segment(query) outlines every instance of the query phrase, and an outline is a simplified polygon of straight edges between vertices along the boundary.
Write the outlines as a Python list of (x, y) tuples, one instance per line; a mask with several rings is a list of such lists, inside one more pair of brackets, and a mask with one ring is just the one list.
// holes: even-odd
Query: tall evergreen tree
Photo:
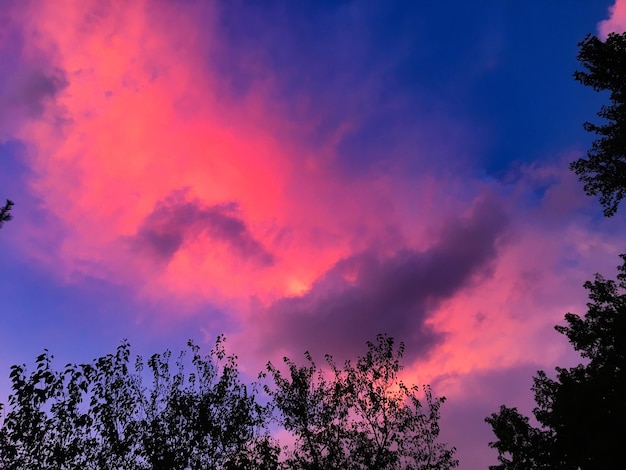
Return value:
[(574, 78), (586, 86), (590, 86), (597, 92), (608, 91), (610, 104), (602, 106), (597, 115), (607, 122), (599, 124), (584, 122), (584, 129), (598, 135), (587, 154), (587, 158), (581, 158), (571, 163), (570, 167), (584, 184), (584, 190), (588, 195), (599, 196), (605, 216), (615, 215), (619, 204), (626, 194), (626, 33), (622, 34), (611, 33), (604, 42), (594, 36), (589, 35), (579, 44), (580, 48), (578, 58), (585, 70), (574, 72)]
[(586, 362), (572, 368), (556, 368), (556, 381), (540, 370), (535, 377), (533, 389), (537, 406), (533, 412), (540, 426), (535, 428), (514, 408), (503, 407), (485, 420), (491, 425), (497, 440), (489, 445), (498, 451), (500, 465), (489, 467), (494, 470), (549, 469), (564, 469), (581, 470), (626, 468), (626, 455), (623, 448), (626, 438), (626, 255), (621, 255), (624, 263), (619, 269), (617, 282), (597, 275), (594, 280), (584, 284), (589, 293), (588, 311), (583, 318), (569, 312), (565, 317), (567, 326), (555, 326), (556, 330), (565, 336)]
[[(517, 409), (504, 406), (487, 418), (497, 439), (489, 445), (498, 451), (499, 465), (489, 467), (493, 470), (552, 469), (579, 470), (626, 468), (626, 455), (622, 449), (626, 439), (626, 255), (620, 255), (624, 263), (618, 268), (617, 282), (598, 275), (583, 286), (589, 291), (588, 311), (583, 318), (568, 312), (565, 317), (568, 326), (555, 326), (558, 332), (565, 335), (586, 362), (572, 368), (556, 368), (556, 380), (552, 379), (542, 370), (534, 378), (535, 408), (532, 412), (540, 426), (534, 427)], [(589, 34), (581, 43), (578, 57), (586, 71), (575, 71), (574, 78), (597, 91), (610, 91), (610, 105), (602, 107), (598, 115), (609, 122), (599, 125), (585, 122), (585, 129), (600, 136), (592, 145), (586, 157), (572, 163), (571, 167), (585, 184), (584, 189), (588, 195), (599, 195), (606, 217), (614, 215), (626, 193), (626, 34), (611, 33), (604, 42)]]

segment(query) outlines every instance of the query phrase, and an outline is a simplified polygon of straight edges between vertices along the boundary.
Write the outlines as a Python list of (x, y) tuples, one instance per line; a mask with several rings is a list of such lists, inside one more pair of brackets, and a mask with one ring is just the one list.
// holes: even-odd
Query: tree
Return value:
[[(257, 403), (255, 391), (240, 383), (235, 356), (226, 356), (221, 335), (209, 356), (202, 358), (197, 346), (190, 342), (192, 373), (185, 373), (184, 354), (178, 357), (175, 374), (170, 371), (170, 353), (155, 354), (146, 363), (138, 356), (133, 373), (129, 366), (130, 347), (125, 341), (114, 353), (80, 365), (68, 364), (63, 371), (54, 371), (51, 364), (52, 356), (46, 351), (37, 358), (35, 371), (27, 373), (24, 366), (13, 366), (10, 376), (13, 392), (9, 399), (10, 409), (0, 430), (0, 468), (5, 469), (182, 469), (266, 469), (278, 467), (279, 450), (265, 428), (269, 408)], [(148, 389), (141, 384), (146, 364), (152, 379), (152, 386)]]
[(583, 318), (570, 313), (564, 315), (568, 326), (555, 326), (556, 330), (565, 336), (587, 362), (572, 368), (556, 368), (556, 380), (551, 379), (542, 370), (535, 376), (533, 389), (537, 406), (532, 412), (540, 426), (535, 428), (514, 408), (503, 407), (486, 420), (492, 427), (497, 440), (489, 445), (498, 451), (500, 465), (489, 467), (493, 470), (542, 469), (609, 469), (626, 468), (626, 458), (623, 447), (626, 436), (626, 256), (622, 254), (623, 264), (619, 267), (618, 281), (608, 280), (597, 274), (594, 281), (584, 284), (589, 293), (588, 311)]
[(439, 431), (439, 409), (445, 398), (433, 398), (430, 388), (424, 390), (425, 405), (419, 400), (417, 386), (407, 387), (399, 378), (404, 345), (395, 348), (393, 339), (379, 334), (375, 343), (367, 342), (368, 352), (353, 364), (348, 360), (340, 370), (330, 356), (326, 356), (327, 370), (320, 369), (306, 352), (307, 366), (298, 366), (287, 358), (283, 359), (289, 371), (286, 376), (270, 362), (267, 367), (274, 384), (265, 388), (278, 412), (278, 421), (296, 439), (286, 461), (289, 468), (318, 470), (334, 468), (349, 469), (449, 469), (459, 465), (453, 456), (455, 450), (437, 442)]
[(6, 201), (5, 205), (1, 208), (0, 209), (0, 228), (2, 227), (4, 223), (11, 220), (12, 216), (10, 212), (14, 204), (11, 200), (6, 200)]
[[(309, 366), (299, 367), (285, 358), (290, 374), (285, 376), (269, 362), (267, 367), (272, 379), (261, 388), (254, 384), (246, 386), (240, 380), (235, 356), (226, 356), (221, 335), (208, 356), (201, 357), (198, 346), (189, 341), (190, 359), (181, 353), (173, 368), (170, 363), (171, 353), (156, 354), (146, 361), (137, 356), (133, 369), (130, 364), (130, 345), (124, 341), (115, 352), (81, 365), (68, 364), (60, 372), (53, 368), (51, 355), (46, 351), (37, 358), (35, 370), (29, 373), (24, 366), (12, 366), (10, 376), (12, 392), (9, 398), (9, 409), (0, 428), (0, 468), (4, 470), (113, 469), (135, 470), (238, 469), (280, 470), (293, 469), (393, 469), (448, 470), (459, 464), (453, 457), (454, 450), (438, 443), (440, 406), (445, 399), (434, 398), (429, 388), (423, 389), (424, 403), (418, 400), (418, 388), (405, 386), (398, 378), (404, 346), (394, 347), (393, 339), (380, 335), (375, 343), (368, 343), (368, 353), (353, 364), (349, 361), (340, 370), (327, 355), (327, 369), (318, 369), (308, 353)], [(278, 441), (270, 435), (270, 425), (278, 423), (295, 439), (294, 446), (284, 454)], [(152, 379), (149, 387), (142, 385), (146, 376)]]
[(579, 45), (580, 49), (578, 59), (587, 71), (575, 71), (574, 78), (584, 85), (592, 87), (596, 91), (610, 91), (610, 104), (602, 106), (597, 115), (608, 122), (600, 125), (584, 122), (584, 128), (588, 131), (600, 136), (593, 143), (585, 158), (581, 158), (571, 163), (570, 167), (584, 184), (584, 190), (588, 195), (599, 196), (606, 217), (615, 214), (619, 204), (626, 194), (626, 33), (622, 34), (610, 33), (604, 43), (595, 36), (588, 35)]

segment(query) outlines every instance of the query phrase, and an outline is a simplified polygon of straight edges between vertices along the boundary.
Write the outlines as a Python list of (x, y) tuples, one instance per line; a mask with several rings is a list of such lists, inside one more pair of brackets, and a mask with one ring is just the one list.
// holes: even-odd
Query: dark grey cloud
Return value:
[(58, 68), (50, 71), (40, 70), (37, 69), (25, 71), (18, 76), (12, 86), (13, 90), (12, 101), (17, 105), (23, 108), (29, 117), (39, 117), (43, 114), (46, 104), (57, 96), (57, 94), (67, 87), (68, 81), (64, 71)]
[(11, 136), (16, 125), (24, 119), (40, 118), (48, 106), (53, 105), (56, 98), (69, 84), (66, 72), (54, 65), (54, 58), (41, 51), (30, 52), (26, 58), (23, 54), (24, 49), (24, 27), (11, 19), (11, 10), (17, 3), (12, 5), (8, 4), (0, 13), (0, 136), (5, 135)]
[(407, 343), (407, 354), (413, 358), (425, 354), (443, 338), (424, 323), (429, 314), (440, 302), (451, 297), (479, 274), (485, 274), (497, 253), (497, 243), (507, 224), (507, 219), (498, 204), (492, 201), (485, 201), (476, 207), (470, 217), (449, 223), (441, 233), (438, 243), (423, 252), (405, 249), (389, 257), (380, 256), (374, 250), (358, 254), (340, 261), (316, 281), (310, 290), (302, 296), (280, 299), (270, 306), (263, 324), (267, 326), (267, 344), (283, 347), (297, 355), (308, 349), (317, 357), (329, 352), (340, 359), (351, 357), (363, 350), (365, 341), (372, 339), (379, 333), (385, 333)]
[(238, 204), (233, 202), (216, 205), (206, 205), (196, 199), (188, 200), (184, 191), (176, 191), (156, 205), (155, 209), (145, 218), (131, 242), (133, 248), (148, 253), (158, 261), (168, 261), (180, 249), (184, 242), (200, 235), (205, 235), (214, 240), (225, 243), (232, 252), (242, 258), (250, 260), (262, 266), (268, 266), (274, 264), (274, 257), (251, 233), (246, 223), (241, 217)]

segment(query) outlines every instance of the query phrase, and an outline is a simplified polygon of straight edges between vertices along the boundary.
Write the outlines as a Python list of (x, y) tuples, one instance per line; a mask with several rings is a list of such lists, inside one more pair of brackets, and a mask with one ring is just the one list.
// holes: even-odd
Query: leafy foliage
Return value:
[(0, 208), (0, 228), (2, 227), (4, 223), (11, 220), (12, 216), (10, 212), (12, 208), (14, 205), (13, 201), (7, 199), (5, 205)]
[(588, 311), (583, 318), (570, 313), (565, 316), (568, 326), (555, 326), (556, 330), (565, 335), (573, 346), (587, 361), (573, 368), (557, 368), (556, 380), (550, 379), (542, 370), (535, 376), (533, 389), (537, 405), (533, 412), (542, 428), (535, 428), (514, 408), (503, 407), (485, 420), (491, 425), (498, 440), (489, 444), (498, 451), (501, 465), (489, 467), (493, 470), (538, 469), (558, 468), (573, 469), (624, 468), (626, 461), (622, 447), (626, 439), (626, 292), (626, 255), (620, 255), (625, 263), (619, 267), (618, 282), (596, 275), (595, 280), (584, 285), (589, 292)]
[(580, 49), (578, 59), (587, 71), (575, 71), (574, 78), (584, 85), (592, 87), (596, 91), (610, 91), (610, 104), (601, 107), (597, 115), (608, 122), (600, 125), (585, 122), (583, 126), (586, 130), (600, 136), (593, 143), (585, 158), (581, 158), (571, 163), (570, 167), (584, 184), (584, 190), (589, 195), (599, 195), (606, 216), (615, 215), (619, 204), (626, 194), (626, 33), (622, 34), (611, 33), (604, 43), (595, 36), (588, 35), (579, 45)]
[(288, 368), (287, 377), (270, 362), (267, 367), (275, 386), (266, 389), (278, 411), (278, 421), (297, 439), (287, 458), (288, 467), (296, 469), (450, 469), (459, 464), (453, 457), (454, 451), (437, 442), (439, 431), (439, 409), (445, 398), (433, 398), (430, 388), (424, 389), (425, 405), (418, 399), (418, 390), (416, 386), (409, 387), (399, 380), (400, 362), (404, 349), (403, 343), (396, 349), (392, 338), (379, 335), (375, 343), (368, 342), (368, 353), (353, 364), (349, 361), (339, 370), (331, 356), (326, 356), (328, 371), (318, 368), (310, 355), (306, 354), (308, 365), (298, 366), (286, 357), (284, 361)]
[[(23, 366), (13, 366), (10, 375), (13, 393), (9, 399), (10, 408), (0, 432), (0, 467), (4, 469), (193, 469), (276, 468), (279, 450), (263, 427), (269, 410), (257, 403), (255, 391), (249, 389), (239, 381), (235, 356), (226, 356), (223, 346), (223, 337), (218, 337), (215, 347), (207, 357), (202, 357), (197, 346), (189, 342), (193, 371), (186, 375), (183, 353), (176, 362), (176, 372), (170, 371), (170, 352), (153, 355), (146, 363), (138, 356), (133, 373), (129, 369), (130, 346), (125, 341), (114, 354), (102, 357), (88, 364), (74, 365), (68, 364), (62, 372), (55, 372), (51, 365), (52, 358), (47, 351), (36, 359), (36, 370), (29, 374)], [(146, 365), (152, 377), (152, 386), (146, 389), (142, 384), (142, 374)]]
[[(327, 355), (327, 368), (319, 370), (308, 353), (308, 366), (300, 367), (286, 358), (289, 374), (285, 376), (269, 362), (267, 368), (273, 380), (267, 380), (263, 388), (241, 384), (235, 356), (226, 356), (221, 335), (209, 355), (202, 358), (198, 346), (189, 341), (190, 360), (182, 352), (171, 368), (171, 353), (156, 354), (146, 361), (140, 357), (130, 366), (130, 346), (126, 341), (112, 354), (78, 365), (69, 364), (60, 372), (52, 368), (52, 356), (46, 351), (37, 358), (35, 371), (29, 373), (24, 366), (13, 366), (10, 375), (13, 393), (9, 398), (9, 411), (0, 430), (0, 468), (8, 470), (27, 469), (129, 469), (267, 469), (449, 469), (455, 467), (454, 451), (437, 442), (439, 411), (443, 398), (434, 399), (428, 387), (423, 392), (425, 403), (419, 401), (417, 387), (407, 387), (398, 378), (404, 345), (394, 348), (393, 339), (380, 335), (375, 343), (368, 343), (368, 353), (354, 364), (348, 362), (340, 370)], [(268, 429), (272, 423), (279, 423), (296, 441), (286, 454)], [(151, 377), (150, 387), (142, 385), (145, 377)], [(268, 395), (261, 400), (259, 394), (263, 389)]]
[(494, 413), (485, 420), (490, 424), (498, 440), (488, 445), (498, 451), (501, 465), (489, 467), (493, 470), (548, 470), (561, 467), (552, 465), (550, 454), (550, 449), (553, 443), (553, 434), (548, 431), (535, 428), (529, 425), (529, 419), (519, 413), (517, 409), (501, 406), (498, 413)]

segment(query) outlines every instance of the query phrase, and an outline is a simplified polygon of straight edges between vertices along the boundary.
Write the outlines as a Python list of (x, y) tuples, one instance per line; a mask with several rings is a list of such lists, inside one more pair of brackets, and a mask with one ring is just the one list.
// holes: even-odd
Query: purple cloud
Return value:
[(52, 99), (68, 85), (68, 81), (65, 72), (59, 69), (55, 69), (49, 72), (41, 70), (31, 70), (24, 72), (13, 86), (14, 87), (12, 96), (16, 105), (22, 107), (26, 112), (29, 117), (39, 117), (43, 114), (47, 101)]
[(232, 252), (243, 258), (254, 261), (261, 266), (271, 266), (274, 262), (274, 256), (253, 236), (244, 220), (240, 216), (238, 203), (232, 202), (215, 205), (205, 205), (199, 199), (187, 200), (185, 191), (175, 191), (156, 205), (155, 209), (145, 218), (131, 242), (132, 246), (150, 254), (154, 258), (160, 261), (169, 261), (185, 242), (200, 235), (204, 235), (216, 241), (225, 243)]
[(0, 136), (4, 134), (13, 137), (12, 132), (19, 121), (28, 118), (41, 118), (48, 107), (53, 104), (56, 98), (69, 84), (66, 72), (53, 65), (51, 57), (42, 51), (37, 50), (29, 55), (24, 52), (25, 32), (22, 26), (13, 21), (11, 17), (11, 12), (15, 5), (3, 4), (3, 10), (0, 14), (0, 61), (2, 68), (0, 75)]
[(501, 207), (493, 201), (484, 201), (476, 207), (470, 217), (449, 223), (442, 232), (437, 243), (423, 253), (407, 248), (385, 258), (372, 250), (341, 260), (316, 281), (308, 292), (302, 296), (279, 299), (268, 308), (269, 321), (263, 323), (269, 325), (267, 343), (285, 348), (298, 354), (307, 349), (317, 357), (325, 353), (331, 353), (341, 359), (349, 357), (362, 348), (365, 341), (374, 338), (377, 333), (386, 333), (407, 343), (407, 353), (414, 357), (424, 355), (442, 339), (442, 335), (433, 331), (425, 322), (430, 312), (442, 301), (451, 297), (470, 282), (475, 275), (485, 273), (496, 254), (498, 241), (507, 225), (507, 219)]

